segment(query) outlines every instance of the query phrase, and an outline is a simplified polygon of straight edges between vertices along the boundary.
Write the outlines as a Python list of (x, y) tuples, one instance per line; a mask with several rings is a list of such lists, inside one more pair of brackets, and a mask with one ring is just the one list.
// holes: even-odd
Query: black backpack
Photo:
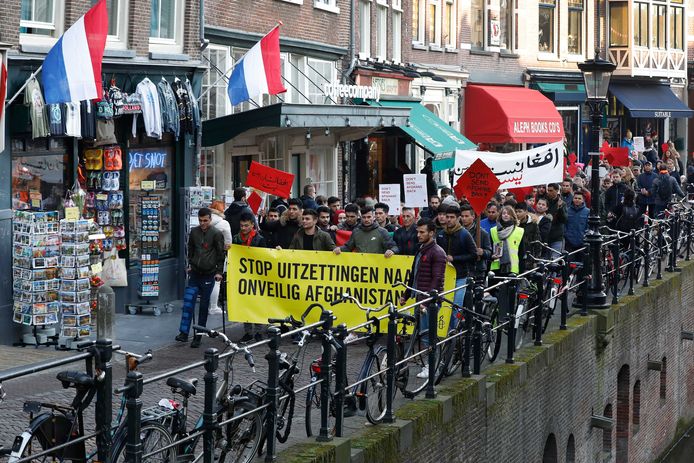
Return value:
[(640, 217), (639, 209), (635, 206), (623, 206), (621, 215), (620, 215), (615, 224), (615, 228), (620, 231), (628, 232), (634, 229), (638, 226), (638, 222)]
[(670, 179), (672, 177), (668, 174), (659, 174), (657, 179), (658, 183), (658, 197), (661, 201), (665, 202), (669, 202), (672, 196), (673, 191)]

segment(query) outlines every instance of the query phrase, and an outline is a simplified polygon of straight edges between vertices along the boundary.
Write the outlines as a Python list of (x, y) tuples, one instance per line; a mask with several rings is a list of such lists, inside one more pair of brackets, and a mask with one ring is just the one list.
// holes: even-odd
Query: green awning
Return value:
[(585, 85), (581, 83), (568, 83), (546, 82), (534, 82), (531, 87), (539, 90), (549, 98), (556, 103), (570, 103), (577, 104), (582, 103), (586, 100)]
[(433, 166), (434, 171), (449, 169), (454, 167), (455, 150), (476, 150), (476, 145), (451, 127), (444, 121), (419, 103), (410, 101), (368, 101), (368, 105), (375, 106), (410, 109), (409, 124), (399, 126), (399, 128), (412, 137), (417, 144), (427, 151), (435, 155)]

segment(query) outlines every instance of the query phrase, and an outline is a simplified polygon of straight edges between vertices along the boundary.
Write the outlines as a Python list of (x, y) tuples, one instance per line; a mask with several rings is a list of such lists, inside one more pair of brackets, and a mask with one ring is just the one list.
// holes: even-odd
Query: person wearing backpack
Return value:
[(638, 193), (637, 202), (641, 214), (648, 212), (650, 217), (654, 217), (654, 211), (655, 199), (650, 192), (652, 190), (653, 182), (657, 177), (657, 173), (653, 171), (654, 166), (649, 160), (643, 163), (643, 172), (638, 175), (636, 181), (636, 192)]
[[(623, 202), (618, 205), (611, 213), (612, 217), (614, 218), (614, 222), (610, 224), (611, 227), (622, 232), (628, 233), (632, 230), (637, 229), (643, 222), (643, 215), (639, 208), (635, 203), (635, 192), (629, 189), (624, 192)], [(623, 245), (629, 245), (629, 239), (627, 238), (621, 240)]]
[(654, 213), (656, 218), (662, 213), (670, 202), (673, 194), (675, 194), (681, 198), (683, 198), (684, 194), (676, 181), (669, 173), (667, 167), (662, 163), (659, 167), (659, 173), (657, 177), (653, 182), (651, 194), (655, 199)]

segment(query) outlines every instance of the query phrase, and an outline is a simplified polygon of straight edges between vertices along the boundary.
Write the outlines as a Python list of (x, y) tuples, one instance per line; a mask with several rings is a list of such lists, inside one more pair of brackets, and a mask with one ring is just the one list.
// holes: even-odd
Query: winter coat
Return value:
[[(336, 246), (334, 242), (328, 233), (316, 227), (315, 233), (313, 236), (313, 250), (318, 251), (332, 251)], [(294, 236), (289, 246), (289, 249), (303, 250), (305, 232), (304, 229), (300, 229)]]
[(547, 197), (548, 207), (548, 212), (552, 217), (552, 221), (548, 237), (548, 242), (550, 243), (560, 241), (564, 238), (565, 226), (567, 222), (567, 207), (565, 203), (560, 207), (558, 207), (559, 196), (553, 200)]
[(362, 221), (358, 220), (357, 221), (355, 225), (350, 225), (345, 221), (342, 223), (338, 225), (338, 230), (344, 230), (349, 231), (351, 232), (360, 227)]
[(393, 238), (399, 250), (399, 254), (414, 256), (419, 248), (416, 225), (412, 224), (409, 229), (403, 226), (395, 231), (393, 235)]
[(224, 263), (226, 255), (224, 247), (224, 238), (221, 232), (213, 227), (210, 227), (204, 232), (201, 227), (197, 226), (192, 229), (189, 235), (188, 242), (188, 260), (192, 271), (198, 274), (207, 276), (217, 274), (223, 274), (224, 268)]
[(224, 238), (224, 242), (225, 246), (232, 245), (232, 238), (231, 228), (229, 222), (225, 219), (223, 214), (215, 209), (211, 209), (212, 213), (211, 220), (211, 226), (220, 231)]
[[(480, 233), (480, 247), (483, 251), (482, 256), (477, 260), (470, 263), (469, 273), (475, 273), (479, 275), (485, 274), (488, 270), (493, 250), (492, 249), (491, 238), (488, 232), (481, 228)], [(477, 230), (476, 225), (474, 222), (468, 231), (473, 238), (473, 241), (476, 242), (476, 236)]]
[[(267, 243), (265, 239), (262, 234), (256, 232), (256, 234), (251, 241), (250, 247), (258, 247), (263, 248), (267, 247)], [(245, 245), (244, 241), (241, 237), (240, 232), (239, 234), (234, 235), (233, 239), (232, 244)]]
[(604, 196), (605, 202), (604, 206), (607, 212), (613, 211), (616, 206), (621, 203), (623, 198), (624, 194), (628, 187), (624, 182), (620, 182), (613, 185), (605, 191)]
[(488, 218), (483, 218), (480, 223), (482, 230), (487, 231), (485, 232), (489, 233), (493, 227), (497, 226), (497, 222), (496, 221), (492, 221)]
[(437, 244), (445, 251), (447, 256), (449, 255), (453, 257), (452, 263), (456, 270), (456, 279), (466, 278), (470, 269), (470, 264), (477, 260), (476, 251), (476, 246), (474, 240), (468, 231), (463, 226), (453, 234), (449, 234), (446, 229), (441, 230), (437, 232), (436, 239)]
[(523, 236), (524, 248), (526, 251), (525, 259), (521, 260), (520, 265), (521, 272), (531, 268), (534, 266), (534, 262), (530, 256), (531, 255), (535, 257), (542, 257), (543, 248), (534, 241), (541, 241), (541, 238), (538, 224), (535, 217), (532, 215), (528, 215), (526, 221), (519, 223), (519, 227), (523, 228), (524, 232)]
[(662, 180), (660, 174), (654, 181), (650, 193), (654, 199), (655, 205), (660, 206), (664, 206), (669, 203), (671, 198), (669, 198), (666, 200), (661, 199), (658, 194), (660, 187), (662, 181), (667, 181), (670, 183), (672, 194), (676, 195), (682, 198), (685, 196), (680, 186), (677, 182), (672, 176), (662, 174)]
[[(232, 236), (240, 232), (240, 217), (243, 212), (248, 212), (253, 215), (252, 211), (248, 205), (245, 201), (234, 201), (227, 209), (224, 214), (226, 220), (229, 222), (231, 229)], [(254, 224), (257, 225), (257, 222), (254, 215)]]
[(636, 191), (638, 195), (638, 204), (643, 205), (648, 205), (655, 204), (655, 198), (649, 194), (645, 195), (641, 194), (641, 188), (645, 189), (649, 192), (651, 191), (653, 183), (657, 176), (656, 172), (650, 171), (652, 172), (643, 172), (638, 175), (636, 183)]
[(314, 198), (307, 195), (303, 195), (298, 198), (302, 201), (302, 205), (303, 209), (310, 209), (317, 210), (318, 208), (319, 207)]
[(569, 208), (568, 213), (568, 218), (565, 233), (565, 238), (567, 243), (574, 247), (581, 247), (584, 243), (584, 239), (587, 227), (587, 223), (590, 210), (584, 205), (578, 208), (572, 204)]
[(302, 228), (299, 220), (290, 220), (287, 211), (281, 214), (280, 219), (275, 221), (263, 221), (260, 226), (262, 231), (272, 233), (273, 239), (275, 246), (279, 246), (284, 249), (288, 249), (297, 231)]
[(537, 221), (540, 238), (541, 241), (546, 244), (549, 244), (549, 240), (548, 240), (552, 222), (552, 218), (546, 215), (544, 216), (538, 216)]
[[(442, 291), (444, 286), (445, 271), (447, 263), (446, 252), (433, 241), (432, 242), (420, 248), (413, 262), (408, 285), (417, 289), (417, 290), (427, 292), (433, 290)], [(424, 296), (417, 294), (411, 294), (411, 290), (406, 290), (404, 296), (407, 298), (415, 296), (421, 300)]]
[(386, 250), (391, 250), (397, 254), (398, 248), (390, 235), (384, 228), (380, 227), (375, 222), (369, 226), (360, 225), (358, 228), (355, 228), (346, 244), (340, 247), (342, 251), (352, 251), (366, 253), (384, 254)]

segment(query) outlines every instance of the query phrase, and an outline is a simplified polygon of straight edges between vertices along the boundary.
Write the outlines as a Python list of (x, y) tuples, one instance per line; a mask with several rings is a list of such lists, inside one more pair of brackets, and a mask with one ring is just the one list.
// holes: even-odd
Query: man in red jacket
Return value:
[[(426, 293), (432, 290), (443, 291), (447, 257), (446, 253), (435, 241), (436, 227), (433, 221), (428, 219), (420, 219), (417, 223), (417, 237), (420, 244), (420, 248), (415, 256), (410, 274), (409, 286)], [(428, 313), (420, 311), (420, 333), (428, 328)], [(428, 378), (428, 365), (424, 365), (417, 378)], [(404, 305), (411, 295), (410, 290), (406, 290), (400, 300), (400, 304)], [(428, 346), (428, 338), (426, 334), (422, 334), (422, 345)], [(417, 294), (415, 299), (420, 300), (427, 298), (421, 294)]]

